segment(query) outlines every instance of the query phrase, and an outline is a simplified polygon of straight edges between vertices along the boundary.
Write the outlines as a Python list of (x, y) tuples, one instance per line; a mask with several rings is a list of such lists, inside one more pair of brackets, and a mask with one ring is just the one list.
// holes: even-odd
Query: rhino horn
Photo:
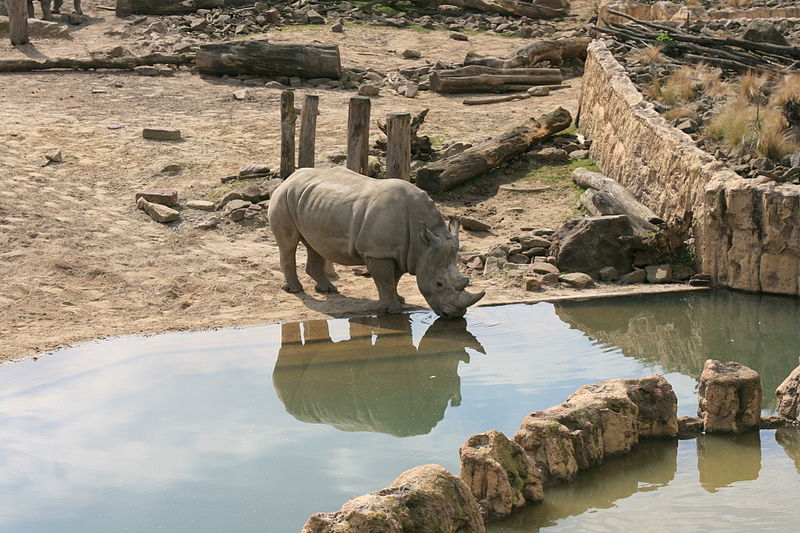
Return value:
[(464, 291), (462, 298), (463, 307), (466, 308), (471, 306), (475, 304), (482, 299), (485, 295), (485, 290), (478, 293), (471, 293)]

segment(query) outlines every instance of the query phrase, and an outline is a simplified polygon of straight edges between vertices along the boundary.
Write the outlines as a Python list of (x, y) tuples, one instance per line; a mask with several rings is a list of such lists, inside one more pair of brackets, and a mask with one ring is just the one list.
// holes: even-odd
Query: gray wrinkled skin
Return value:
[(366, 265), (378, 288), (381, 312), (399, 313), (405, 300), (397, 294), (397, 283), (404, 273), (415, 274), (419, 290), (437, 315), (447, 318), (464, 316), (467, 308), (482, 298), (485, 293), (472, 294), (464, 290), (470, 281), (461, 275), (456, 267), (458, 246), (458, 222), (454, 219), (447, 228), (441, 214), (426, 193), (409, 183), (398, 179), (379, 180), (365, 177), (344, 168), (313, 169), (299, 169), (272, 193), (268, 214), (270, 224), (280, 251), (280, 262), (285, 278), (283, 289), (289, 292), (300, 292), (303, 288), (297, 276), (295, 254), (299, 242), (303, 242), (308, 252), (306, 271), (315, 280), (317, 292), (329, 293), (338, 291), (327, 275), (326, 261), (347, 265)]

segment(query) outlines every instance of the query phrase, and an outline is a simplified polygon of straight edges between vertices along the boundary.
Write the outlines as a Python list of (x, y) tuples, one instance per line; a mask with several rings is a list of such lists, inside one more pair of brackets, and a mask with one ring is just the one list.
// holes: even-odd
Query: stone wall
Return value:
[(695, 240), (695, 252), (699, 268), (708, 273), (721, 285), (743, 290), (797, 295), (800, 270), (800, 186), (776, 183), (765, 179), (745, 180), (707, 153), (697, 148), (689, 136), (670, 126), (642, 96), (601, 40), (595, 40), (589, 47), (579, 111), (579, 126), (583, 134), (592, 141), (591, 154), (606, 174), (628, 187), (638, 199), (672, 224), (691, 223)]
[(601, 24), (605, 21), (617, 23), (628, 23), (627, 19), (608, 13), (608, 9), (627, 14), (641, 20), (685, 22), (687, 19), (694, 20), (745, 19), (773, 19), (800, 18), (800, 7), (792, 6), (778, 8), (774, 7), (759, 7), (740, 9), (717, 9), (707, 10), (701, 6), (688, 6), (668, 1), (660, 1), (653, 3), (638, 2), (634, 0), (597, 0), (597, 10), (600, 16), (599, 23)]

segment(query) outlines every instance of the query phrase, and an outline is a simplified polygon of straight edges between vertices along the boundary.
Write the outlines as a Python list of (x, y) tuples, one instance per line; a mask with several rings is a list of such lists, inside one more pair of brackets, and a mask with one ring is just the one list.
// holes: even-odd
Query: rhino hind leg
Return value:
[(305, 242), (307, 252), (307, 257), (306, 270), (307, 274), (313, 278), (316, 282), (315, 289), (318, 292), (323, 294), (338, 293), (337, 288), (330, 282), (327, 271), (329, 262)]
[(279, 208), (276, 201), (276, 206), (270, 211), (270, 224), (277, 244), (279, 249), (279, 257), (281, 269), (284, 275), (285, 281), (281, 288), (285, 291), (291, 293), (301, 292), (304, 289), (297, 276), (296, 265), (296, 251), (300, 241), (300, 235), (290, 217), (286, 216), (282, 212), (279, 216), (275, 214)]
[(399, 278), (397, 274), (397, 265), (393, 259), (383, 259), (365, 258), (366, 265), (378, 289), (380, 304), (380, 311), (387, 313), (400, 313), (402, 310), (402, 303), (396, 289)]

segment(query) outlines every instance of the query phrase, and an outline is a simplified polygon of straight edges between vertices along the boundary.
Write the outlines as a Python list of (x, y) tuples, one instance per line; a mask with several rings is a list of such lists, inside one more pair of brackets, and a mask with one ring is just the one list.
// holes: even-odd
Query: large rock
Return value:
[(509, 439), (502, 433), (496, 430), (491, 430), (485, 433), (471, 436), (460, 449), (461, 467), (460, 477), (471, 491), (484, 515), (488, 517), (505, 515), (528, 502), (540, 502), (543, 498), (544, 490), (540, 472), (519, 444)]
[(787, 40), (773, 24), (763, 20), (754, 20), (749, 25), (747, 29), (743, 35), (743, 39), (753, 42), (766, 43), (778, 45), (787, 46), (788, 44)]
[(607, 456), (628, 451), (638, 444), (640, 437), (674, 437), (678, 430), (676, 397), (669, 383), (660, 374), (640, 379), (613, 379), (582, 387), (565, 402), (557, 406), (527, 415), (514, 438), (533, 459), (545, 479), (569, 479), (579, 471), (600, 462)]
[(776, 390), (776, 394), (778, 401), (778, 413), (784, 417), (800, 423), (800, 365), (791, 372), (791, 373), (781, 384)]
[(621, 237), (631, 237), (633, 234), (629, 219), (623, 215), (574, 218), (565, 223), (554, 236), (550, 251), (556, 258), (556, 264), (561, 271), (570, 272), (583, 272), (595, 279), (599, 279), (599, 271), (606, 266), (613, 266), (620, 272), (629, 272), (632, 268), (632, 259), (629, 245)]
[(758, 373), (746, 366), (736, 362), (723, 363), (717, 360), (709, 359), (705, 363), (700, 379), (698, 395), (698, 415), (703, 421), (705, 432), (738, 432), (759, 428), (762, 393), (761, 381)]
[(387, 488), (349, 500), (340, 510), (332, 513), (318, 513), (311, 516), (300, 533), (484, 533), (485, 529), (478, 505), (464, 482), (440, 466), (431, 464), (416, 467), (402, 474)]
[(171, 208), (164, 205), (149, 202), (144, 198), (140, 197), (137, 201), (137, 207), (146, 213), (155, 221), (161, 223), (166, 223), (174, 221), (179, 218), (179, 212)]

